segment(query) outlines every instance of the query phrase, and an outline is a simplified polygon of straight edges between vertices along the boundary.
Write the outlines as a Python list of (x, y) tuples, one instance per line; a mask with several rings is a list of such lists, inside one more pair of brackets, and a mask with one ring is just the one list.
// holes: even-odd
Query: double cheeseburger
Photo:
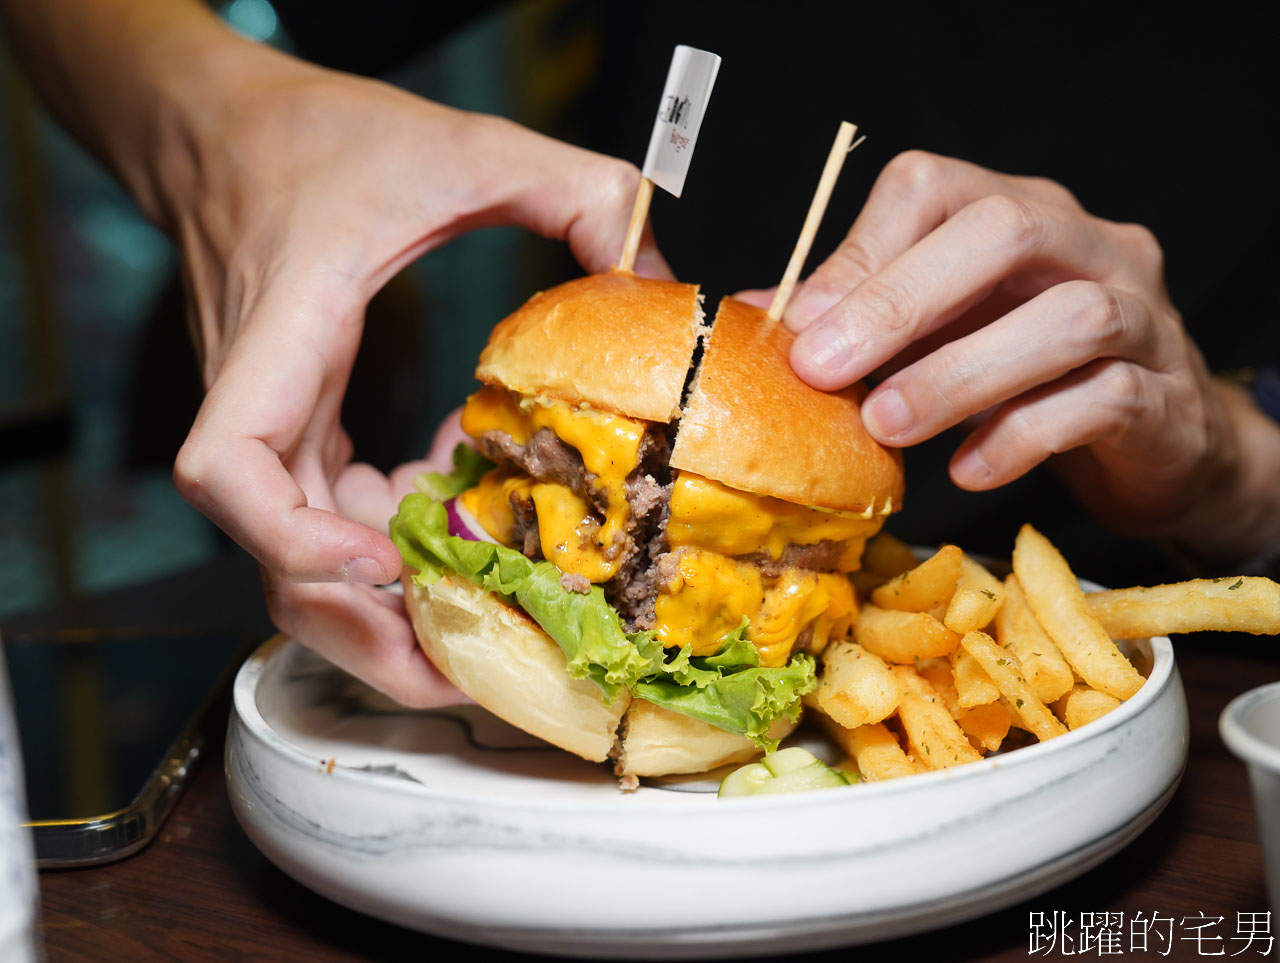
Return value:
[(617, 271), (578, 279), (539, 294), (494, 329), (475, 374), (484, 385), (466, 402), (461, 421), (477, 450), (459, 448), (452, 476), (424, 476), (392, 521), (392, 534), (406, 561), (406, 603), (425, 653), (456, 686), (488, 710), (536, 736), (593, 761), (611, 758), (623, 778), (706, 771), (774, 746), (799, 718), (801, 697), (815, 686), (815, 653), (849, 632), (858, 607), (848, 574), (858, 568), (864, 543), (902, 503), (901, 459), (869, 438), (859, 417), (860, 388), (825, 394), (801, 382), (787, 363), (792, 334), (757, 308), (726, 298), (708, 330), (696, 285), (650, 280)]

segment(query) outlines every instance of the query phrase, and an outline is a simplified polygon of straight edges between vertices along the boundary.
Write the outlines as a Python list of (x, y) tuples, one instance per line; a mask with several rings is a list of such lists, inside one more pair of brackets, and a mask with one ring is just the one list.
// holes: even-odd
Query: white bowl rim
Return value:
[(1261, 766), (1280, 775), (1280, 745), (1273, 745), (1252, 733), (1244, 724), (1243, 719), (1248, 712), (1262, 702), (1273, 699), (1280, 699), (1280, 680), (1253, 688), (1237, 696), (1228, 703), (1219, 716), (1219, 732), (1223, 741), (1232, 753), (1248, 764)]
[[(731, 806), (753, 806), (797, 808), (828, 805), (838, 798), (842, 805), (854, 805), (858, 799), (868, 803), (887, 795), (921, 792), (934, 785), (982, 777), (987, 774), (1037, 761), (1048, 753), (1060, 753), (1098, 738), (1144, 712), (1168, 689), (1177, 672), (1171, 641), (1165, 636), (1149, 638), (1152, 660), (1150, 676), (1138, 692), (1104, 717), (1046, 742), (1032, 745), (961, 766), (917, 774), (910, 778), (856, 784), (847, 792), (819, 792), (716, 800), (716, 808)], [(281, 633), (264, 643), (241, 667), (234, 682), (233, 711), (250, 732), (294, 764), (316, 772), (318, 760), (276, 732), (262, 716), (255, 699), (256, 687), (268, 663), (293, 640)], [(386, 779), (381, 788), (386, 791), (442, 799), (472, 798), (470, 794), (399, 779)], [(670, 799), (664, 801), (663, 812), (706, 812), (708, 793), (690, 793), (688, 800)], [(363, 785), (376, 778), (368, 772), (339, 765), (324, 773), (326, 779), (354, 780)], [(522, 809), (561, 809), (564, 802), (523, 797), (509, 801)], [(618, 800), (603, 796), (598, 800), (575, 800), (575, 807), (612, 811)], [(486, 804), (502, 805), (501, 799), (486, 797)]]

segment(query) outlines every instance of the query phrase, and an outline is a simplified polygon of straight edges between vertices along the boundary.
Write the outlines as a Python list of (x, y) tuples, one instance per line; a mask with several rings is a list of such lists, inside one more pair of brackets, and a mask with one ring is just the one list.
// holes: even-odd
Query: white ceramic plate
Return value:
[(234, 811), (254, 843), (287, 874), (337, 902), (379, 918), (442, 936), (517, 950), (586, 957), (703, 958), (773, 954), (886, 939), (983, 915), (1047, 890), (1091, 868), (1134, 839), (1168, 802), (1182, 773), (1188, 746), (1186, 703), (1167, 638), (1142, 642), (1133, 657), (1150, 679), (1135, 697), (1105, 718), (1065, 736), (974, 764), (891, 782), (775, 797), (716, 799), (713, 780), (650, 782), (624, 795), (606, 766), (590, 764), (538, 742), (475, 707), (425, 712), (401, 710), (289, 639), (268, 643), (243, 666), (236, 680), (225, 762)]

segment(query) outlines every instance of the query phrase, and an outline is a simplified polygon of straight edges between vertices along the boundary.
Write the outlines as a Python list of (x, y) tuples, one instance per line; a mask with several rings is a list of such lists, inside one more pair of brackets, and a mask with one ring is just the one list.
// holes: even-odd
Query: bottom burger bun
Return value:
[[(473, 701), (505, 721), (549, 743), (594, 762), (613, 758), (618, 776), (655, 776), (702, 772), (753, 758), (761, 751), (753, 741), (621, 692), (611, 704), (602, 700), (599, 688), (589, 680), (572, 678), (566, 670), (566, 659), (561, 649), (529, 616), (464, 578), (446, 576), (424, 587), (407, 575), (403, 580), (407, 610), (424, 651), (436, 667)], [(780, 718), (768, 734), (776, 740), (785, 737), (796, 723)]]
[(423, 650), (435, 666), (464, 694), (503, 720), (535, 736), (589, 760), (604, 761), (614, 747), (617, 729), (631, 698), (624, 692), (610, 705), (601, 699), (600, 689), (590, 680), (572, 678), (566, 670), (564, 652), (529, 616), (463, 578), (449, 575), (423, 588), (406, 576), (403, 580), (407, 609)]
[[(705, 772), (725, 765), (750, 761), (760, 755), (761, 749), (743, 736), (716, 728), (704, 722), (673, 712), (642, 699), (634, 698), (623, 719), (615, 749), (615, 768), (619, 775), (656, 776)], [(781, 740), (795, 728), (797, 722), (780, 717), (768, 732), (771, 738)]]

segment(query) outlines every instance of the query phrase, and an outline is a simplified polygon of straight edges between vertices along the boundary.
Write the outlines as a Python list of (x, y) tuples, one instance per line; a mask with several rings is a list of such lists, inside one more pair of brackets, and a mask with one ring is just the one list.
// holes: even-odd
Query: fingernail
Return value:
[(378, 585), (386, 583), (388, 579), (384, 568), (375, 559), (367, 557), (354, 557), (349, 559), (343, 564), (342, 573), (343, 581), (358, 583)]
[(891, 440), (901, 435), (911, 428), (914, 420), (912, 411), (902, 394), (897, 389), (887, 389), (876, 394), (867, 400), (862, 409), (863, 420), (872, 434), (883, 440)]
[(971, 447), (956, 457), (951, 465), (950, 473), (954, 482), (961, 487), (972, 490), (980, 490), (985, 488), (992, 476), (992, 469), (976, 447)]
[(836, 324), (816, 322), (811, 326), (805, 329), (797, 339), (798, 346), (814, 365), (832, 372), (838, 372), (849, 364), (853, 356), (852, 346), (841, 328)]

